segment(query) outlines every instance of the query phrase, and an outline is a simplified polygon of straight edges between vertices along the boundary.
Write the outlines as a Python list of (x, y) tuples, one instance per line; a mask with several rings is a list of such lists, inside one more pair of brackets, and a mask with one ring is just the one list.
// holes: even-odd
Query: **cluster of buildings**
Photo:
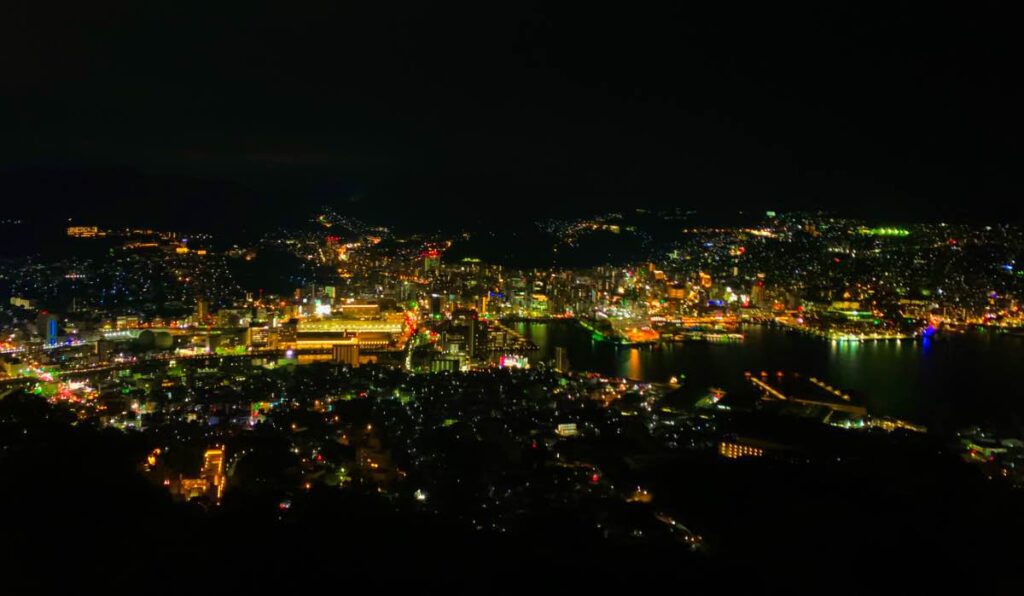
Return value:
[[(325, 212), (308, 230), (274, 233), (247, 247), (218, 248), (207, 238), (144, 230), (115, 231), (79, 226), (67, 229), (70, 242), (104, 243), (99, 255), (4, 265), (1, 282), (8, 293), (2, 323), (3, 392), (25, 389), (71, 410), (80, 419), (144, 434), (157, 446), (140, 466), (148, 476), (182, 499), (219, 504), (236, 488), (258, 486), (279, 498), (282, 516), (304, 491), (357, 485), (385, 492), (407, 507), (448, 512), (471, 527), (500, 534), (516, 532), (527, 512), (550, 509), (571, 515), (606, 538), (626, 541), (667, 540), (695, 549), (701, 543), (650, 485), (656, 458), (797, 461), (857, 456), (867, 444), (923, 434), (923, 429), (904, 421), (874, 418), (840, 389), (810, 378), (794, 388), (786, 379), (751, 373), (747, 395), (713, 393), (695, 403), (681, 403), (677, 383), (656, 386), (572, 370), (564, 346), (546, 363), (534, 359), (535, 346), (506, 323), (518, 319), (568, 319), (588, 328), (594, 340), (624, 344), (676, 341), (741, 341), (745, 324), (774, 324), (838, 341), (893, 340), (981, 325), (1019, 328), (1024, 280), (1015, 265), (1022, 238), (1016, 229), (926, 225), (877, 228), (818, 215), (770, 216), (756, 225), (723, 228), (682, 225), (687, 215), (663, 219), (676, 228), (672, 241), (659, 244), (654, 233), (643, 237), (651, 252), (623, 261), (568, 268), (486, 263), (474, 257), (452, 257), (460, 239), (434, 235), (400, 235)], [(1018, 445), (971, 435), (964, 456), (1005, 477), (1018, 478)], [(628, 218), (610, 217), (548, 224), (567, 248), (585, 242), (587, 234), (627, 235), (641, 232)], [(286, 254), (296, 268), (285, 272), (291, 288), (242, 288), (237, 272), (259, 264), (267, 254)]]

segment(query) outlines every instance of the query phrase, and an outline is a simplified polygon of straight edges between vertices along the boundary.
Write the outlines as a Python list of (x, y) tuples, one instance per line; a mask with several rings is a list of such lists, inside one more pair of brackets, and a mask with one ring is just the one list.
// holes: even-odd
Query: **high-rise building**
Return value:
[(430, 250), (424, 253), (424, 264), (423, 268), (425, 273), (440, 269), (440, 252), (436, 250)]
[(104, 339), (99, 339), (95, 345), (95, 354), (99, 360), (105, 360), (110, 353), (114, 345), (112, 341)]
[(460, 309), (453, 310), (452, 317), (452, 326), (454, 334), (461, 335), (464, 340), (463, 344), (467, 355), (472, 359), (476, 356), (476, 349), (478, 326), (478, 315), (476, 311), (472, 309)]
[(567, 350), (564, 346), (555, 346), (555, 370), (564, 373), (568, 373), (570, 367)]
[(58, 336), (58, 317), (54, 314), (43, 311), (37, 319), (37, 332), (43, 337), (46, 344), (51, 345), (55, 344)]
[(195, 311), (195, 315), (197, 322), (205, 322), (209, 315), (209, 301), (205, 298), (199, 296), (196, 300)]
[(762, 306), (766, 304), (765, 283), (765, 273), (759, 273), (755, 282), (751, 290), (751, 303), (755, 306)]

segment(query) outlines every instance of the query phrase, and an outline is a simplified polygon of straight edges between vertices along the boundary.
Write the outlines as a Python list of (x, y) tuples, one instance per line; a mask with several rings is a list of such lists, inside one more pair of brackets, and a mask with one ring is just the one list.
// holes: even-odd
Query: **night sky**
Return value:
[(983, 3), (820, 3), (799, 7), (770, 3), (682, 3), (669, 10), (597, 3), (572, 8), (499, 1), (443, 6), (422, 2), (405, 6), (379, 2), (283, 3), (143, 2), (23, 3), (5, 8), (0, 23), (0, 190), (9, 213), (73, 215), (78, 221), (114, 217), (177, 222), (188, 217), (214, 229), (233, 216), (264, 220), (325, 203), (369, 219), (430, 222), (561, 215), (636, 204), (714, 210), (819, 208), (883, 219), (965, 218), (996, 221), (1021, 219), (1021, 93), (1017, 23), (1005, 9)]

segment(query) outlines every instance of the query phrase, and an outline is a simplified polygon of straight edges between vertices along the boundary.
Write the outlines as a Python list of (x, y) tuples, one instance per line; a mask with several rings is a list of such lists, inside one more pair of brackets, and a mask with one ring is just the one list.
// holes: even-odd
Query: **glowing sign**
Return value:
[(528, 368), (528, 360), (525, 356), (511, 355), (502, 355), (499, 360), (499, 367), (504, 368), (516, 368), (523, 369)]

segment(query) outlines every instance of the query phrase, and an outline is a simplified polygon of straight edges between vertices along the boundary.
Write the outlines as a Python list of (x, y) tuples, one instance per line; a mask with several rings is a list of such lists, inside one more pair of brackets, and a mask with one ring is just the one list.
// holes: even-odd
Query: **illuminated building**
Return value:
[(264, 325), (255, 325), (248, 328), (246, 336), (247, 345), (258, 347), (265, 346), (269, 344), (271, 337), (271, 332), (270, 328)]
[(13, 295), (10, 299), (10, 304), (17, 307), (25, 309), (35, 309), (35, 300), (19, 297), (13, 297)]
[(99, 230), (96, 226), (72, 226), (67, 228), (67, 234), (69, 237), (86, 238), (90, 238), (105, 235), (104, 233)]
[(224, 461), (224, 452), (223, 448), (210, 448), (204, 454), (204, 463), (201, 471), (201, 475), (209, 484), (214, 492), (215, 498), (219, 501), (223, 494), (225, 480), (223, 475)]
[(332, 347), (332, 356), (334, 364), (346, 364), (351, 367), (355, 368), (359, 366), (359, 345), (357, 340), (353, 340), (343, 344), (334, 344)]
[(761, 306), (766, 304), (765, 281), (765, 274), (759, 273), (755, 282), (751, 290), (751, 303), (755, 306)]
[(299, 321), (297, 331), (301, 342), (303, 334), (331, 333), (380, 333), (401, 334), (404, 328), (404, 318), (399, 316), (376, 320), (362, 320), (341, 318), (307, 319)]
[(424, 264), (423, 268), (425, 274), (431, 271), (440, 269), (440, 252), (436, 250), (431, 250), (424, 253)]
[(58, 317), (51, 313), (43, 311), (37, 319), (37, 329), (40, 335), (44, 337), (47, 344), (52, 345), (56, 343), (58, 332)]
[(195, 310), (195, 317), (198, 322), (204, 322), (209, 315), (209, 301), (206, 299), (201, 297), (196, 299)]
[(569, 372), (570, 367), (567, 349), (562, 346), (557, 346), (555, 349), (555, 370), (564, 373)]
[(689, 292), (685, 286), (681, 284), (673, 284), (668, 286), (666, 294), (668, 299), (673, 300), (685, 300)]
[(135, 329), (139, 327), (140, 320), (138, 316), (132, 315), (126, 315), (124, 316), (118, 316), (115, 322), (115, 328), (120, 330), (125, 329)]
[(760, 457), (764, 455), (764, 449), (739, 443), (723, 441), (719, 445), (719, 454), (725, 458), (734, 459), (745, 457)]
[(181, 478), (180, 483), (180, 493), (185, 500), (190, 500), (194, 498), (203, 498), (208, 496), (209, 488), (207, 481), (203, 478)]
[(282, 335), (281, 344), (303, 350), (330, 350), (335, 344), (347, 344), (355, 340), (361, 350), (386, 349), (395, 345), (401, 337), (406, 328), (406, 319), (401, 313), (390, 313), (376, 319), (357, 319), (336, 317), (317, 319), (304, 319), (297, 322), (296, 333), (293, 340), (287, 342)]
[(549, 299), (547, 295), (541, 294), (532, 294), (531, 297), (529, 308), (531, 315), (544, 316), (548, 314), (549, 310)]
[(341, 318), (368, 319), (379, 319), (381, 314), (380, 305), (376, 303), (340, 303), (333, 306), (333, 312)]
[(466, 352), (471, 359), (476, 356), (477, 324), (478, 317), (476, 311), (469, 309), (456, 309), (452, 314), (452, 321), (451, 330), (446, 333), (445, 343), (449, 343), (449, 336), (454, 335), (462, 340)]
[(180, 478), (179, 487), (180, 495), (186, 500), (197, 498), (208, 499), (216, 503), (222, 498), (225, 485), (224, 468), (224, 457), (225, 453), (223, 447), (214, 447), (205, 451), (203, 458), (203, 464), (198, 478)]
[(522, 369), (529, 368), (528, 360), (527, 357), (519, 355), (504, 355), (499, 358), (499, 368), (515, 368)]
[(449, 358), (436, 358), (431, 361), (431, 372), (457, 372), (461, 370), (461, 362), (459, 358)]

